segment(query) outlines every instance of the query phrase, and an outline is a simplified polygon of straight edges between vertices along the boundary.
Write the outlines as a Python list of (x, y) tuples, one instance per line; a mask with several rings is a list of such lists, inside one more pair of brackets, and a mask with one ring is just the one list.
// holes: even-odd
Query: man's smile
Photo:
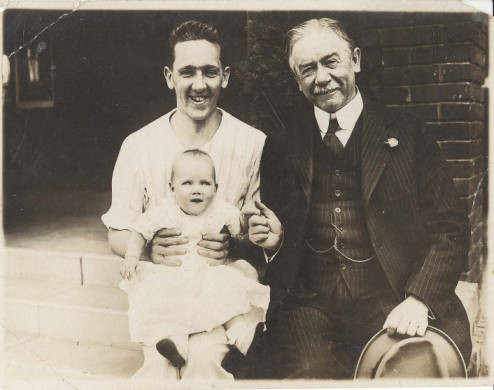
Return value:
[(313, 95), (317, 96), (328, 95), (333, 93), (339, 90), (339, 88), (338, 87), (332, 88), (323, 88), (315, 86), (313, 90)]
[(190, 96), (190, 99), (194, 101), (196, 103), (201, 103), (207, 100), (207, 96)]

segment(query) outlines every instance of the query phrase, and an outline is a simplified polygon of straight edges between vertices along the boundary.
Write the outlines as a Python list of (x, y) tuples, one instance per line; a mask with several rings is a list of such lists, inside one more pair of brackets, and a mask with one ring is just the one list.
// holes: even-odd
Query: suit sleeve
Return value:
[(298, 251), (300, 244), (297, 240), (300, 236), (299, 231), (303, 224), (302, 209), (301, 202), (304, 196), (302, 190), (297, 184), (294, 171), (290, 165), (288, 157), (290, 153), (284, 142), (287, 137), (282, 133), (274, 137), (267, 137), (261, 164), (261, 193), (262, 201), (276, 214), (283, 226), (284, 232), (282, 245), (274, 259), (267, 264), (263, 251), (258, 252), (264, 267), (264, 282), (270, 285), (274, 294), (278, 289), (281, 295), (293, 286), (298, 273), (298, 256), (293, 255)]
[(417, 132), (416, 155), (418, 189), (421, 217), (424, 223), (428, 240), (422, 263), (411, 276), (408, 281), (406, 292), (419, 298), (435, 313), (446, 313), (448, 300), (453, 295), (461, 273), (465, 268), (468, 256), (469, 238), (470, 234), (467, 213), (461, 205), (453, 182), (450, 176), (445, 162), (435, 141), (430, 139), (426, 139), (422, 131)]

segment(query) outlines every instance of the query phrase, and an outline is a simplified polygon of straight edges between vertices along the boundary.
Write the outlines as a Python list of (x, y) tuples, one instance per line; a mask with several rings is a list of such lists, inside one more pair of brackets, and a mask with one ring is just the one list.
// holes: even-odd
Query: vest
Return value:
[[(384, 275), (372, 247), (366, 225), (362, 198), (360, 170), (360, 145), (362, 126), (362, 119), (360, 117), (341, 156), (335, 156), (323, 142), (318, 129), (314, 135), (314, 164), (311, 205), (305, 240), (306, 245), (302, 275), (303, 285), (323, 296), (329, 296), (339, 282), (344, 281), (351, 296), (355, 299), (378, 291), (382, 286)], [(348, 259), (357, 260), (371, 260), (364, 262), (355, 262)]]

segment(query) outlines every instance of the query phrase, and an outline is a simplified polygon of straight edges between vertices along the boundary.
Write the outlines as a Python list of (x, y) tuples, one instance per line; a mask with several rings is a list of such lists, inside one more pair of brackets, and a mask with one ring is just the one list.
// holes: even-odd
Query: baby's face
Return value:
[(216, 185), (213, 174), (213, 168), (208, 159), (184, 157), (174, 165), (173, 179), (171, 183), (171, 189), (180, 208), (186, 213), (190, 215), (200, 215), (206, 210), (211, 202), (214, 198), (216, 191)]

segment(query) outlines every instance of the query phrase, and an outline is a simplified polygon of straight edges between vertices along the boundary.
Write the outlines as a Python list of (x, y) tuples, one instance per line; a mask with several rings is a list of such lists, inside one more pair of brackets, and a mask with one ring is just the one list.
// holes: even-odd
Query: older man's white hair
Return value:
[(343, 23), (335, 19), (327, 18), (321, 18), (319, 19), (311, 19), (297, 25), (289, 30), (286, 34), (286, 53), (288, 57), (289, 65), (292, 70), (296, 75), (296, 70), (293, 63), (292, 54), (293, 47), (295, 43), (309, 33), (316, 31), (327, 30), (335, 33), (348, 43), (351, 54), (356, 46), (355, 39), (351, 38), (346, 28)]

